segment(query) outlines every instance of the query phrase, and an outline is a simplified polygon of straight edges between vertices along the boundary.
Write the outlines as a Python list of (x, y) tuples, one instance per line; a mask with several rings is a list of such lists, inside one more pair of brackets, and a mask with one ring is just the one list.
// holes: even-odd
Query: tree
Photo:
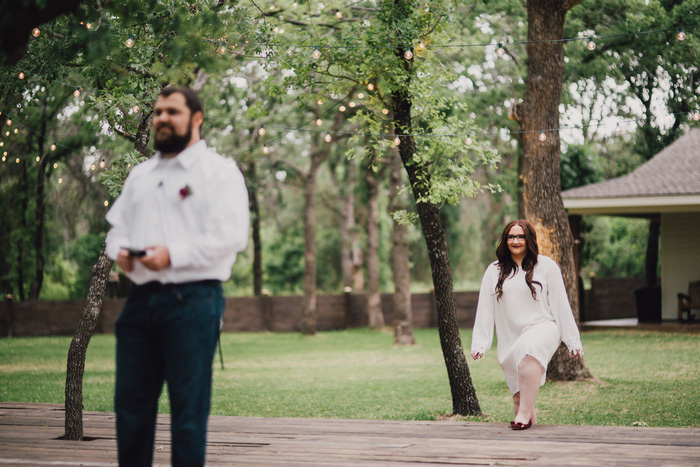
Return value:
[[(521, 127), (523, 196), (525, 216), (535, 227), (541, 253), (552, 257), (561, 267), (574, 316), (578, 319), (578, 283), (573, 254), (573, 238), (561, 197), (560, 154), (561, 142), (557, 131), (543, 133), (543, 129), (559, 128), (559, 113), (564, 73), (563, 31), (567, 12), (581, 1), (575, 0), (543, 0), (527, 2), (528, 31), (527, 57), (527, 73), (523, 102), (518, 107), (518, 121)], [(573, 360), (562, 344), (548, 366), (548, 378), (556, 380), (573, 380), (591, 376), (581, 359)]]

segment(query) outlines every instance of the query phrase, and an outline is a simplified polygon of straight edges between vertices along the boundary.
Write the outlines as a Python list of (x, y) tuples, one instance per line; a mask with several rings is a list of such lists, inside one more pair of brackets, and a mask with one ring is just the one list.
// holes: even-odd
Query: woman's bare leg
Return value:
[(540, 386), (540, 382), (543, 372), (541, 365), (535, 358), (528, 355), (520, 362), (518, 369), (518, 380), (520, 392), (514, 395), (514, 403), (517, 395), (517, 401), (515, 421), (525, 424), (531, 421), (536, 423), (536, 417), (534, 407), (535, 402)]

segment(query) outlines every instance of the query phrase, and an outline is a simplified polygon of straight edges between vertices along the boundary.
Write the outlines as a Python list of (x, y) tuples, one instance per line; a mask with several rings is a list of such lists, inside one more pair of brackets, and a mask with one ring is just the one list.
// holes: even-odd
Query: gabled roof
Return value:
[(655, 156), (629, 174), (613, 179), (564, 191), (562, 195), (565, 207), (571, 214), (631, 214), (669, 212), (700, 212), (700, 129), (696, 128), (691, 130)]

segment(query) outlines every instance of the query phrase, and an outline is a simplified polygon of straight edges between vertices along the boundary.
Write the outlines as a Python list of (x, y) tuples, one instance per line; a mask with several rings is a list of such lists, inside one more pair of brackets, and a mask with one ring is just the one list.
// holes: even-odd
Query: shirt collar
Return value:
[[(194, 163), (198, 160), (198, 155), (207, 148), (206, 142), (202, 139), (186, 148), (173, 158), (178, 163), (184, 168), (187, 169), (191, 168)], [(157, 156), (159, 161), (164, 160), (162, 157), (162, 153), (158, 151)]]

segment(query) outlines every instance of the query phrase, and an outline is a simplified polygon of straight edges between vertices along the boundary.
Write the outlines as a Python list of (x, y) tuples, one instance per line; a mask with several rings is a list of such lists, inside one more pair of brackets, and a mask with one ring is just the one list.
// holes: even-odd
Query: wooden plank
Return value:
[[(663, 428), (537, 425), (527, 431), (513, 432), (505, 424), (446, 421), (397, 421), (234, 417), (212, 416), (209, 425), (207, 465), (406, 465), (563, 465), (700, 465), (700, 428)], [(56, 439), (63, 433), (63, 414), (61, 405), (0, 403), (0, 465), (116, 465), (116, 444), (113, 413), (86, 412), (84, 417), (85, 435), (94, 440), (79, 442)], [(170, 460), (169, 415), (159, 415), (153, 465), (168, 465)]]

